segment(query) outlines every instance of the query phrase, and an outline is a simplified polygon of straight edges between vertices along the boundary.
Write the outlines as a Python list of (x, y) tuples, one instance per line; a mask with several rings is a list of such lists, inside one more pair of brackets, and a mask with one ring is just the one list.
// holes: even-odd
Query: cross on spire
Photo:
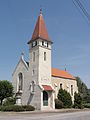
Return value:
[(40, 14), (42, 14), (42, 8), (40, 8)]

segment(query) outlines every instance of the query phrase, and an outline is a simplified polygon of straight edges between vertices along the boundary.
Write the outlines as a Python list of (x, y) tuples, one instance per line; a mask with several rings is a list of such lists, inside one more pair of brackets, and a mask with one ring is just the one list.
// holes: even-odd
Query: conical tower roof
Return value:
[(32, 36), (31, 40), (28, 42), (28, 44), (36, 39), (40, 38), (50, 42), (52, 42), (50, 39), (50, 38), (47, 31), (43, 17), (41, 12), (40, 10), (40, 14), (37, 20), (37, 22), (33, 33)]

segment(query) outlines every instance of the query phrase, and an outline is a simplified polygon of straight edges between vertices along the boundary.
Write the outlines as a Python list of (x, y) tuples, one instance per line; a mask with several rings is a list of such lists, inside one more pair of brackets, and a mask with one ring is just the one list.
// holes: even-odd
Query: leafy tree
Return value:
[(69, 94), (66, 90), (60, 89), (58, 93), (58, 99), (63, 102), (64, 107), (67, 108), (71, 107), (72, 105), (72, 99), (70, 93)]
[(3, 101), (3, 100), (8, 97), (11, 97), (13, 94), (13, 87), (11, 83), (9, 81), (5, 80), (0, 80), (0, 96), (1, 106)]
[(74, 108), (77, 108), (82, 109), (83, 107), (82, 102), (82, 98), (79, 93), (76, 93), (75, 91), (74, 96)]
[(90, 89), (88, 89), (87, 92), (87, 96), (85, 97), (84, 98), (86, 102), (86, 103), (90, 103)]
[(79, 94), (81, 95), (84, 102), (88, 102), (86, 101), (90, 100), (90, 92), (86, 85), (84, 85), (86, 84), (82, 82), (80, 78), (81, 77), (76, 77), (78, 89)]

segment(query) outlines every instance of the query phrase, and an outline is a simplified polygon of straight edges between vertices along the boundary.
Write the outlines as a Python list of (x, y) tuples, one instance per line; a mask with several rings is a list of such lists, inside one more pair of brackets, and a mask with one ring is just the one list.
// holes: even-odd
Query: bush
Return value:
[(55, 107), (56, 109), (60, 109), (64, 107), (63, 104), (63, 102), (57, 99), (55, 99)]
[(1, 105), (0, 107), (0, 112), (1, 110)]
[(8, 98), (3, 102), (3, 106), (5, 106), (14, 105), (15, 103), (15, 98)]
[(23, 105), (25, 106), (21, 106), (23, 107), (25, 111), (34, 111), (35, 109), (33, 106), (29, 105)]
[(82, 103), (82, 96), (81, 98), (80, 94), (75, 92), (74, 97), (74, 106), (72, 107), (76, 108), (83, 109), (84, 107)]
[(27, 111), (34, 111), (35, 109), (33, 106), (29, 105), (21, 106), (15, 105), (11, 105), (9, 106), (2, 106), (0, 109), (2, 111), (12, 111), (16, 112)]
[(60, 89), (58, 93), (58, 99), (63, 102), (64, 108), (70, 108), (72, 105), (72, 100), (71, 96), (66, 90)]
[(18, 106), (14, 105), (16, 106), (11, 105), (9, 106), (3, 106), (1, 107), (1, 111), (16, 111), (14, 112), (24, 111), (24, 108), (22, 106)]
[(84, 105), (85, 108), (90, 108), (90, 103), (87, 103), (85, 104)]

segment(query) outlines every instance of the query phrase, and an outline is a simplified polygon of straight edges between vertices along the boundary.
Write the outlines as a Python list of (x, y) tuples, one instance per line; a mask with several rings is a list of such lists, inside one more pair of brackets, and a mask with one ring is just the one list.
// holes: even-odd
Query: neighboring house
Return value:
[(14, 88), (15, 94), (16, 92), (16, 97), (17, 99), (16, 104), (23, 105), (32, 105), (37, 109), (43, 110), (48, 109), (54, 109), (55, 107), (55, 98), (57, 97), (58, 91), (61, 88), (66, 89), (71, 95), (73, 101), (74, 92), (76, 91), (77, 93), (77, 84), (75, 78), (70, 75), (67, 71), (60, 70), (53, 68), (51, 68), (51, 50), (52, 42), (49, 37), (44, 21), (41, 11), (37, 21), (33, 34), (31, 39), (28, 43), (29, 47), (29, 62), (27, 62), (24, 60), (24, 56), (22, 52), (21, 57), (21, 58), (14, 71), (12, 77), (12, 81)]

